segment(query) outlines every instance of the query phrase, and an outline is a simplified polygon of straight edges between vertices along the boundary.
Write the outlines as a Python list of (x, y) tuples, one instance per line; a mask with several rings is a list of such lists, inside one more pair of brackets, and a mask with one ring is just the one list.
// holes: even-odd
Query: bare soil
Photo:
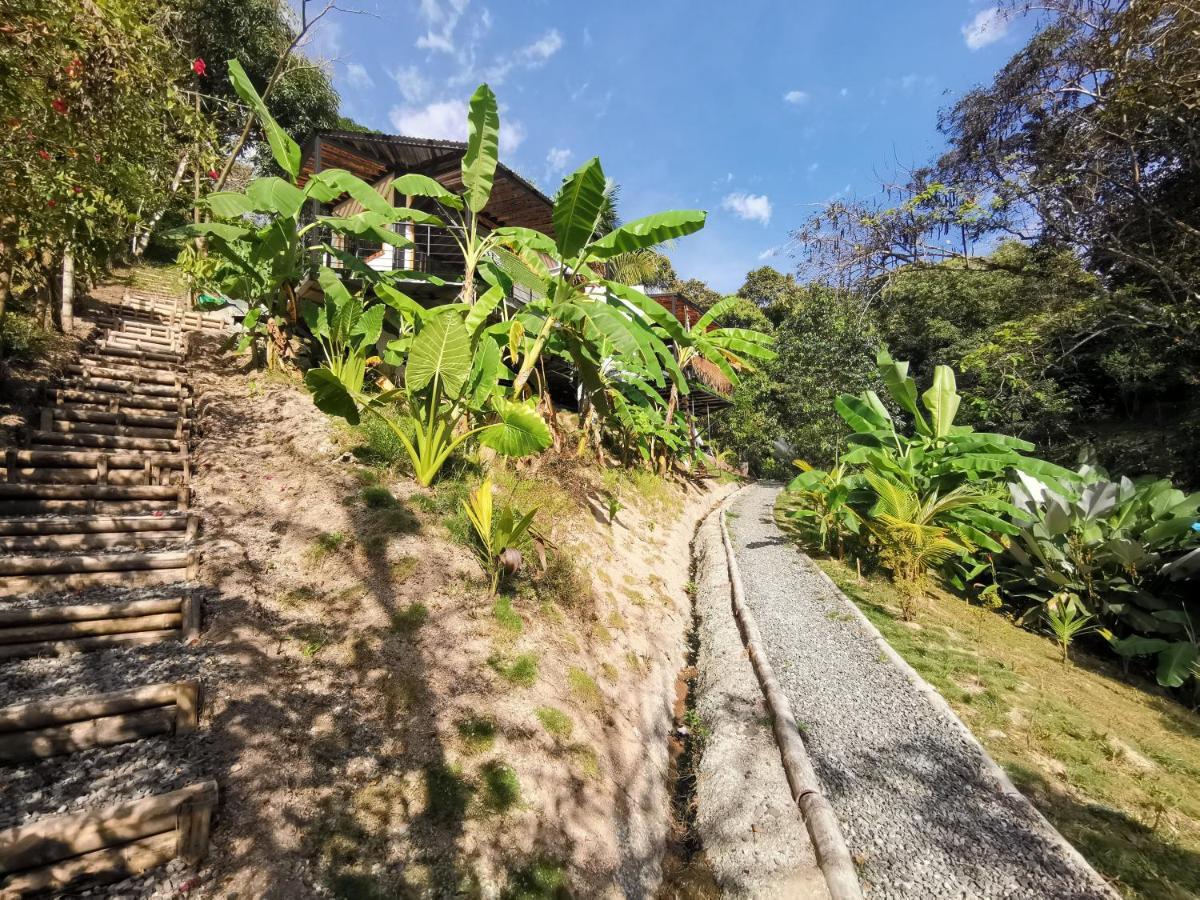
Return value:
[[(203, 514), (202, 580), (213, 589), (203, 636), (218, 670), (239, 673), (209, 686), (202, 727), (213, 732), (222, 800), (209, 858), (188, 896), (253, 897), (562, 896), (652, 896), (659, 882), (671, 811), (667, 750), (676, 680), (687, 653), (689, 543), (696, 523), (729, 488), (593, 471), (561, 457), (496, 474), (502, 495), (539, 508), (538, 522), (562, 557), (543, 575), (532, 565), (500, 602), (491, 597), (478, 562), (450, 531), (457, 506), (454, 481), (432, 493), (389, 471), (363, 466), (349, 452), (356, 440), (316, 410), (302, 387), (243, 368), (243, 361), (218, 353), (215, 341), (197, 338), (191, 353), (200, 433), (194, 455), (195, 503)], [(395, 501), (367, 506), (363, 485), (388, 488)], [(624, 506), (610, 525), (600, 495), (616, 491)]]

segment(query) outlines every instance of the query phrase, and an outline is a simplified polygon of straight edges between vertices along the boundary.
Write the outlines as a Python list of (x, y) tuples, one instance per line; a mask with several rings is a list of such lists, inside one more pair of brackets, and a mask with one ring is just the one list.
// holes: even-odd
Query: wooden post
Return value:
[(72, 248), (68, 247), (64, 253), (62, 268), (62, 287), (61, 310), (60, 316), (63, 332), (70, 332), (73, 327), (73, 304), (75, 289), (75, 266)]
[(179, 735), (192, 733), (199, 727), (200, 689), (197, 680), (177, 682), (175, 701), (176, 707), (175, 734)]

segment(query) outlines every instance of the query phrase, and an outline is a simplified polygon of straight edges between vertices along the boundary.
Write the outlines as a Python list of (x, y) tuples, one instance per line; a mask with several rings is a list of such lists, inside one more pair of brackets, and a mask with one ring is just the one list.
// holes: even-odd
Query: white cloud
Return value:
[(484, 80), (493, 85), (500, 85), (514, 69), (534, 70), (540, 68), (562, 48), (564, 41), (558, 29), (551, 29), (535, 41), (508, 54), (503, 61), (494, 65), (484, 73)]
[(796, 105), (800, 105), (805, 103), (810, 99), (810, 95), (806, 92), (802, 90), (791, 90), (785, 94), (783, 98), (785, 102)]
[[(390, 122), (400, 135), (462, 141), (467, 141), (467, 103), (462, 100), (448, 100), (431, 103), (423, 107), (393, 107), (389, 114)], [(500, 152), (506, 155), (516, 150), (526, 137), (526, 130), (520, 122), (506, 118), (501, 124), (499, 140)]]
[(418, 48), (450, 54), (455, 53), (454, 33), (465, 9), (469, 5), (469, 0), (420, 0), (420, 15), (430, 26), (424, 35), (418, 38), (416, 44)]
[(566, 170), (572, 155), (572, 150), (564, 148), (552, 147), (548, 152), (546, 161), (550, 174), (556, 174)]
[(772, 213), (772, 207), (768, 196), (740, 193), (732, 193), (725, 196), (722, 201), (722, 207), (744, 220), (761, 222), (764, 226), (769, 223)]
[(410, 104), (416, 104), (425, 100), (429, 93), (431, 85), (428, 79), (424, 77), (414, 64), (404, 68), (398, 68), (390, 73), (400, 90), (403, 99)]
[(1010, 25), (1010, 21), (1007, 15), (997, 7), (990, 7), (979, 12), (972, 21), (962, 27), (962, 33), (969, 49), (977, 50), (989, 45), (1003, 38), (1008, 32)]
[(374, 85), (373, 79), (364, 66), (357, 63), (350, 63), (346, 65), (346, 82), (351, 88), (360, 89), (368, 88)]
[(850, 92), (848, 87), (842, 87), (839, 92), (839, 96), (843, 98), (847, 97)]
[(760, 261), (764, 261), (778, 255), (780, 247), (776, 246), (772, 246), (765, 249), (765, 250), (758, 254), (757, 259)]

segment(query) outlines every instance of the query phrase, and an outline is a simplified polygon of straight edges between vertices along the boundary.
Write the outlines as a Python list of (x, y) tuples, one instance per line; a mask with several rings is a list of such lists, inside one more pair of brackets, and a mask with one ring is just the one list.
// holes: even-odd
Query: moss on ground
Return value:
[(1200, 896), (1200, 718), (1149, 684), (1134, 683), (1108, 662), (1074, 650), (1074, 664), (1064, 665), (1053, 642), (1018, 627), (1003, 616), (937, 590), (925, 598), (913, 626), (899, 621), (900, 601), (890, 583), (879, 579), (860, 582), (850, 565), (822, 559), (818, 563), (871, 620), (901, 656), (937, 688), (1023, 792), (1101, 874), (1114, 881), (1125, 896), (1150, 900), (1183, 900)]

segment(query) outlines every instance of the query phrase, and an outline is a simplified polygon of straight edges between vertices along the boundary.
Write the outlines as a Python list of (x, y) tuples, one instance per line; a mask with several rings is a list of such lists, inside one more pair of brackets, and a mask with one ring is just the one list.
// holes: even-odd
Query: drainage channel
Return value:
[[(706, 857), (697, 827), (697, 776), (704, 747), (705, 730), (696, 711), (694, 691), (700, 643), (698, 615), (693, 590), (689, 588), (692, 615), (687, 635), (687, 654), (685, 667), (678, 673), (675, 686), (674, 725), (668, 744), (672, 810), (671, 826), (662, 865), (663, 881), (656, 895), (657, 900), (708, 900), (722, 897), (722, 893)], [(693, 552), (691, 562), (691, 585), (695, 585), (696, 563)]]

